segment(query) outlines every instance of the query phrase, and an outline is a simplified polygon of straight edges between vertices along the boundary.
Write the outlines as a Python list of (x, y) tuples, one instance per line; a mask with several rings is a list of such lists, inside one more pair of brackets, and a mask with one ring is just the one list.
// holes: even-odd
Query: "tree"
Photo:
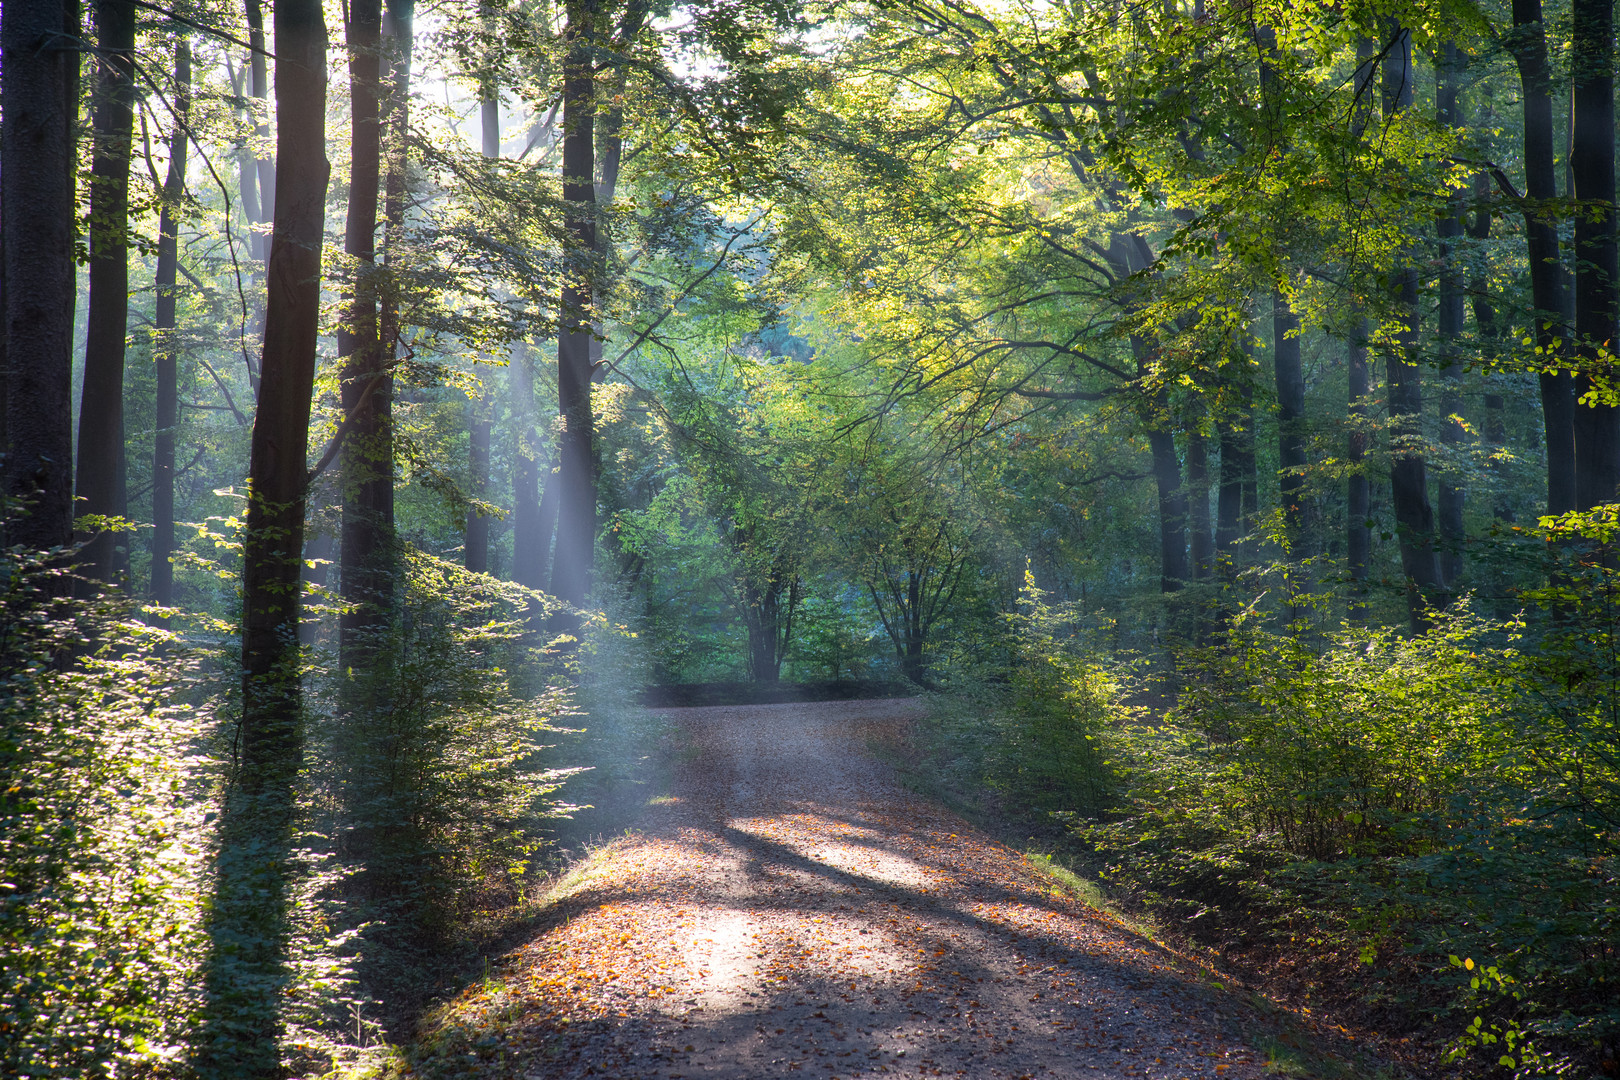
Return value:
[(593, 77), (599, 12), (595, 0), (567, 0), (562, 71), (562, 198), (568, 205), (568, 227), (574, 246), (561, 292), (557, 366), (558, 408), (563, 420), (558, 449), (558, 519), (550, 592), (568, 604), (582, 606), (590, 589), (596, 529), (596, 489), (594, 479), (591, 348), (593, 333), (593, 298), (597, 245), (594, 132), (597, 112)]
[(321, 250), (329, 167), (325, 154), (327, 32), (319, 0), (280, 0), (274, 11), (278, 179), (269, 260), (260, 396), (252, 431), (248, 502), (242, 550), (242, 699), (236, 772), (221, 822), (207, 986), (209, 1000), (198, 1050), (198, 1070), (207, 1077), (274, 1077), (281, 1073), (279, 1041), (281, 992), (287, 978), (286, 892), (293, 817), (293, 788), (304, 755), (298, 636), (306, 495), (309, 478), (306, 463), (319, 315)]
[(154, 603), (167, 606), (174, 601), (173, 555), (175, 550), (175, 450), (179, 410), (177, 319), (177, 273), (179, 261), (179, 218), (185, 193), (186, 161), (190, 138), (188, 126), (190, 112), (192, 55), (189, 39), (181, 32), (175, 44), (175, 75), (174, 124), (169, 143), (169, 156), (159, 228), (158, 262), (155, 275), (156, 296), (153, 352), (157, 369), (152, 490), (153, 536), (149, 594)]
[(1512, 50), (1519, 74), (1522, 94), (1522, 131), (1526, 186), (1522, 207), (1532, 299), (1531, 332), (1541, 360), (1539, 378), (1546, 450), (1546, 504), (1548, 514), (1559, 514), (1575, 508), (1574, 400), (1571, 376), (1556, 365), (1570, 328), (1562, 326), (1566, 300), (1555, 210), (1556, 188), (1551, 76), (1540, 0), (1513, 0)]
[[(1429, 497), (1426, 462), (1422, 449), (1422, 377), (1417, 354), (1419, 325), (1417, 268), (1409, 262), (1398, 265), (1394, 275), (1394, 300), (1402, 327), (1386, 353), (1388, 403), (1392, 446), (1391, 489), (1407, 591), (1410, 623), (1415, 633), (1428, 625), (1428, 609), (1441, 601), (1442, 582), (1435, 544), (1434, 516)], [(1385, 24), (1388, 41), (1382, 65), (1382, 103), (1387, 124), (1412, 107), (1417, 75), (1412, 59), (1412, 33), (1410, 28), (1391, 22)]]
[(256, 262), (263, 263), (268, 259), (271, 237), (260, 226), (268, 223), (276, 202), (276, 171), (274, 158), (262, 156), (270, 141), (268, 109), (270, 93), (261, 0), (244, 0), (245, 15), (249, 30), (248, 89), (255, 106), (253, 169), (244, 173), (242, 188), (251, 231), (251, 253)]
[(74, 305), (74, 204), (79, 52), (66, 44), (79, 35), (79, 7), (73, 0), (18, 0), (7, 5), (0, 27), (3, 55), (0, 94), (0, 225), (4, 262), (6, 487), (10, 500), (25, 510), (7, 513), (7, 542), (41, 550), (68, 545), (73, 515), (71, 382)]
[[(1620, 406), (1604, 401), (1598, 383), (1613, 376), (1608, 351), (1616, 348), (1620, 297), (1620, 248), (1615, 207), (1614, 5), (1604, 0), (1574, 0), (1572, 7), (1571, 71), (1573, 85), (1570, 165), (1578, 207), (1575, 225), (1575, 345), (1582, 364), (1573, 388), (1578, 402), (1574, 418), (1576, 510), (1615, 501), (1620, 480)], [(1595, 391), (1595, 401), (1581, 400)]]
[[(78, 437), (76, 492), (83, 514), (121, 521), (127, 514), (126, 466), (124, 438), (124, 367), (128, 314), (129, 175), (133, 140), (135, 8), (128, 0), (97, 0), (98, 73), (92, 120), (92, 161), (90, 182), (89, 297), (85, 362)], [(81, 554), (81, 569), (92, 579), (110, 583), (128, 567), (128, 553), (121, 527), (91, 527)]]
[(346, 432), (342, 451), (341, 589), (349, 608), (341, 620), (342, 666), (362, 669), (379, 628), (386, 624), (392, 583), (391, 563), (394, 468), (390, 408), (391, 357), (385, 357), (378, 326), (376, 251), (382, 152), (382, 10), (380, 0), (356, 0), (350, 5), (347, 32), (350, 73), (351, 140), (349, 201), (345, 229), (345, 254), (353, 260), (346, 315), (337, 335), (341, 378), (341, 401)]
[[(480, 389), (468, 401), (470, 494), (477, 500), (487, 500), (490, 478), (490, 449), (494, 402), (492, 393), (480, 384)], [(468, 570), (487, 572), (489, 564), (490, 522), (482, 508), (475, 505), (468, 508), (464, 533), (464, 564)], [(500, 131), (499, 104), (494, 87), (486, 81), (480, 107), (481, 147), (484, 158), (492, 160), (500, 158)]]

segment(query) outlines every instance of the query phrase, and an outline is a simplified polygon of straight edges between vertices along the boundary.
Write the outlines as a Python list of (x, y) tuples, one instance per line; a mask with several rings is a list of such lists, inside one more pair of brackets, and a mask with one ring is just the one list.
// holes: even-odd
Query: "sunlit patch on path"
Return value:
[(491, 977), (445, 1008), (412, 1068), (417, 1074), (539, 1078), (834, 1077), (1249, 1077), (1262, 1071), (1233, 1023), (1237, 1011), (1165, 951), (1063, 895), (1020, 856), (901, 787), (863, 752), (872, 731), (907, 721), (912, 704), (882, 701), (672, 711), (698, 751), (678, 779), (677, 797), (653, 809), (642, 831), (609, 847), (557, 907), (562, 921), (506, 957)]

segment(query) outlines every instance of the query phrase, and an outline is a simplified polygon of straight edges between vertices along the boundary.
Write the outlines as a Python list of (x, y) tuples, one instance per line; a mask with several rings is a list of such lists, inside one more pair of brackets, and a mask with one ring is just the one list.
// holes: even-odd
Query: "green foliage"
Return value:
[[(1616, 741), (1607, 686), (1581, 689), (1555, 648), (1557, 637), (1582, 624), (1581, 614), (1529, 650), (1523, 625), (1489, 623), (1459, 603), (1421, 637), (1347, 626), (1318, 641), (1268, 628), (1258, 615), (1238, 616), (1223, 643), (1202, 655), (1180, 703), (1158, 724), (1123, 729), (1118, 760), (1128, 777), (1124, 802), (1111, 820), (1080, 826), (1080, 835), (1108, 859), (1112, 875), (1218, 939), (1255, 932), (1311, 942), (1329, 954), (1429, 973), (1450, 953), (1496, 957), (1494, 983), (1475, 978), (1449, 1005), (1488, 1010), (1457, 1046), (1486, 1046), (1489, 1031), (1518, 1031), (1516, 1060), (1526, 1076), (1578, 1070), (1587, 1050), (1620, 1034), (1616, 973)], [(1448, 1016), (1446, 995), (1430, 993), (1408, 1006)], [(1595, 684), (1594, 637), (1583, 631), (1582, 663)]]
[(0, 555), (0, 645), (5, 678), (0, 690), (0, 1072), (17, 1077), (103, 1077), (166, 1071), (181, 1057), (199, 1001), (199, 961), (204, 951), (202, 898), (206, 895), (205, 816), (213, 765), (206, 737), (214, 718), (198, 659), (168, 634), (137, 621), (127, 603), (112, 597), (89, 604), (60, 598), (61, 570), (12, 550)]
[(367, 993), (392, 999), (431, 962), (435, 951), (456, 943), (476, 919), (515, 901), (547, 836), (546, 822), (574, 810), (556, 795), (578, 769), (553, 764), (554, 742), (570, 733), (558, 723), (577, 714), (571, 689), (529, 625), (545, 598), (406, 546), (401, 550), (402, 594), (397, 618), (366, 648), (367, 669), (340, 672), (327, 685), (330, 718), (311, 725), (313, 824), (349, 871), (333, 887), (346, 904), (347, 925), (365, 927), (359, 969)]
[(1008, 615), (1008, 683), (993, 721), (994, 749), (988, 759), (990, 782), (1043, 810), (1077, 813), (1093, 818), (1109, 809), (1116, 797), (1119, 778), (1114, 764), (1116, 732), (1131, 715), (1121, 704), (1121, 676), (1098, 662), (1075, 606), (1050, 604), (1029, 571), (1015, 612)]

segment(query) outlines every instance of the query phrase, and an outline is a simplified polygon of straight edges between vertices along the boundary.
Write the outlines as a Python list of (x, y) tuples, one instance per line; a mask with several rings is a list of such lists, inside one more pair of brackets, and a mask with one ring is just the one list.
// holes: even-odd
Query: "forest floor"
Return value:
[(884, 700), (666, 710), (682, 744), (668, 793), (653, 800), (638, 829), (603, 847), (552, 890), (532, 938), (492, 963), (487, 976), (431, 1015), (397, 1075), (571, 1080), (580, 1077), (664, 1078), (865, 1077), (1253, 1077), (1279, 1069), (1305, 1075), (1352, 1074), (1337, 1062), (1325, 1071), (1279, 1049), (1299, 1045), (1297, 1028), (1202, 965), (1143, 938), (1112, 915), (1084, 904), (1028, 858), (902, 786), (868, 748), (890, 742), (917, 714), (912, 701)]

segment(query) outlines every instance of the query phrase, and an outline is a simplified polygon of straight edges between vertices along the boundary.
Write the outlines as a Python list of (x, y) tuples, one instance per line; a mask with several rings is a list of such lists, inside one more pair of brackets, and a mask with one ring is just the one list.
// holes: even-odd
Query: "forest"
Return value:
[(1041, 842), (1169, 936), (1361, 1026), (1423, 1045), (1390, 1075), (1620, 1076), (1620, 231), (1616, 210), (1615, 7), (1604, 0), (1047, 0), (89, 0), (4, 0), (0, 45), (0, 1074), (22, 1077), (412, 1076), (415, 1018), (477, 973), (589, 839), (623, 832), (681, 752), (648, 693), (700, 685), (759, 702), (813, 687), (918, 698), (910, 781)]

